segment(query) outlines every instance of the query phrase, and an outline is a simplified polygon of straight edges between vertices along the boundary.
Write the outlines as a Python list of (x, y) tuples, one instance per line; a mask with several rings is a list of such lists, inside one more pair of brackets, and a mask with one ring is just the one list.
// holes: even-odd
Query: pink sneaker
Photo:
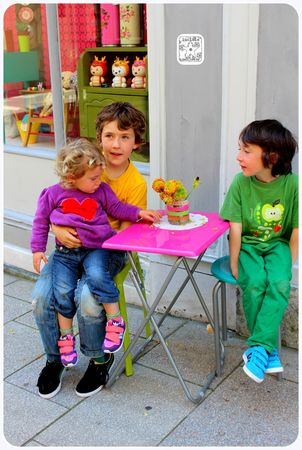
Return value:
[(76, 353), (75, 346), (75, 336), (71, 335), (64, 335), (66, 336), (61, 336), (58, 342), (59, 349), (60, 351), (60, 355), (62, 364), (66, 367), (71, 367), (76, 365), (78, 360), (77, 351)]
[(118, 319), (111, 319), (107, 322), (106, 327), (106, 331), (105, 338), (103, 343), (102, 348), (105, 353), (114, 353), (118, 351), (121, 347), (123, 343), (126, 326), (125, 323), (121, 317), (116, 318)]

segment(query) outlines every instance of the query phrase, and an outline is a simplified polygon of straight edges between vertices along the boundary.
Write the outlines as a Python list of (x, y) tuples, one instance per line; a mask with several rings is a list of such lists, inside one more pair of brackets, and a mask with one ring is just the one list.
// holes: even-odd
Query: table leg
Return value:
[[(175, 362), (174, 358), (161, 333), (159, 327), (162, 323), (164, 319), (161, 320), (159, 324), (157, 324), (153, 316), (153, 314), (169, 284), (181, 262), (183, 262), (188, 275), (172, 301), (172, 307), (187, 283), (190, 280), (194, 288), (200, 302), (212, 326), (214, 327), (213, 320), (197, 285), (193, 276), (193, 274), (202, 256), (199, 257), (193, 266), (192, 271), (184, 257), (178, 257), (171, 269), (158, 294), (151, 307), (150, 307), (145, 298), (142, 291), (140, 280), (139, 280), (132, 254), (129, 252), (129, 259), (131, 263), (133, 276), (132, 278), (136, 289), (141, 300), (147, 312), (145, 319), (139, 328), (130, 345), (112, 373), (106, 387), (111, 387), (124, 370), (123, 365), (127, 356), (132, 350), (145, 326), (148, 321), (151, 321), (155, 331), (152, 334), (151, 339), (156, 332), (160, 341), (177, 376), (188, 399), (197, 404), (201, 403), (205, 397), (205, 393), (217, 374), (215, 369), (208, 375), (203, 388), (198, 391), (196, 396), (192, 395), (185, 382)], [(133, 362), (141, 354), (143, 350), (150, 341), (149, 338), (146, 343), (142, 346), (133, 358)], [(168, 311), (170, 311), (170, 306)]]

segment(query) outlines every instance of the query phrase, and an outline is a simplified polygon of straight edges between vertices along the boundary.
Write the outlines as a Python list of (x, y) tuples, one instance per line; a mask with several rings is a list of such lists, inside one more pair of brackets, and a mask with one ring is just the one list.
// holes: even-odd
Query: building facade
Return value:
[[(145, 159), (134, 162), (146, 178), (148, 185), (148, 206), (152, 208), (164, 207), (150, 187), (154, 178), (181, 178), (188, 186), (197, 175), (201, 178), (201, 184), (191, 197), (192, 209), (206, 212), (218, 211), (233, 177), (239, 170), (235, 159), (240, 131), (248, 123), (255, 119), (277, 118), (298, 137), (298, 14), (292, 6), (283, 4), (148, 4), (145, 12), (147, 39), (138, 46), (145, 46), (148, 54), (148, 146)], [(44, 73), (50, 78), (44, 77), (52, 93), (54, 142), (46, 139), (41, 147), (38, 141), (33, 145), (23, 146), (19, 135), (19, 145), (13, 143), (5, 127), (4, 149), (4, 264), (32, 271), (32, 261), (29, 245), (32, 221), (38, 195), (42, 188), (57, 182), (53, 168), (56, 151), (74, 130), (66, 129), (66, 114), (61, 74), (65, 71), (76, 72), (74, 63), (67, 64), (70, 52), (76, 52), (71, 45), (69, 53), (63, 54), (64, 19), (72, 17), (57, 4), (41, 5), (38, 27), (42, 26), (41, 39), (48, 43), (43, 48)], [(211, 261), (227, 253), (227, 239), (223, 237), (209, 249), (195, 277), (210, 306), (214, 280), (208, 275)], [(203, 63), (198, 64), (180, 64), (178, 60), (178, 35), (202, 35), (204, 43)], [(148, 291), (154, 299), (159, 280), (171, 265), (172, 258), (156, 255), (141, 256)], [(202, 320), (194, 292), (187, 287), (173, 312), (179, 315)], [(20, 106), (8, 100), (15, 96), (8, 93), (3, 100), (8, 122)], [(230, 301), (229, 326), (236, 330), (236, 302)], [(93, 20), (86, 19), (78, 33), (85, 33), (87, 22), (95, 24), (96, 13), (90, 10)], [(134, 291), (129, 284), (127, 295), (130, 302), (138, 302)], [(293, 275), (293, 290), (298, 287), (298, 268), (296, 264)], [(175, 288), (180, 285), (185, 273), (179, 269), (175, 281)], [(165, 300), (172, 295), (172, 287), (165, 295), (161, 308), (165, 307)], [(294, 172), (298, 172), (298, 159), (296, 155), (294, 162)], [(50, 238), (48, 252), (53, 249), (53, 238)], [(228, 295), (235, 298), (235, 290), (230, 288)], [(88, 45), (94, 47), (96, 39)], [(97, 30), (91, 25), (95, 35)]]

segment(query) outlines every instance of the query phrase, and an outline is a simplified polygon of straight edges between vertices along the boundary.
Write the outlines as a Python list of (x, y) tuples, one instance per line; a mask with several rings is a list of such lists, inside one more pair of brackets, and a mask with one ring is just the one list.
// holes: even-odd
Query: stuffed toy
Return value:
[(132, 74), (134, 75), (134, 79), (132, 77), (131, 88), (137, 89), (144, 88), (146, 87), (146, 56), (142, 59), (136, 56), (136, 59), (132, 65)]
[(121, 60), (117, 57), (114, 61), (113, 65), (112, 66), (112, 73), (114, 77), (112, 81), (112, 87), (127, 87), (127, 80), (126, 78), (129, 73), (129, 64), (128, 57), (127, 57), (122, 60)]
[(106, 56), (102, 57), (100, 61), (96, 55), (95, 58), (92, 63), (90, 67), (90, 72), (92, 76), (90, 78), (90, 86), (97, 87), (99, 87), (106, 82), (104, 76), (106, 75), (107, 71), (107, 65)]
[(62, 86), (63, 90), (69, 90), (71, 87), (71, 81), (73, 74), (73, 72), (69, 71), (63, 71), (61, 75), (62, 82)]
[(41, 117), (45, 117), (49, 116), (53, 114), (53, 108), (52, 93), (50, 92), (46, 94), (43, 99), (43, 107), (39, 115)]

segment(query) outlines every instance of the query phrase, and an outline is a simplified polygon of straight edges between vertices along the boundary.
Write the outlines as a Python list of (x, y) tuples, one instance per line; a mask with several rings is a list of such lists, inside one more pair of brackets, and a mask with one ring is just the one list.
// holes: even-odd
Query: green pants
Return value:
[(288, 300), (290, 292), (290, 284), (292, 263), (290, 249), (287, 243), (278, 241), (270, 244), (265, 243), (253, 244), (242, 244), (239, 259), (238, 269), (239, 273), (238, 282), (242, 290), (243, 296), (243, 306), (246, 320), (250, 335), (248, 342), (248, 346), (257, 345), (261, 345), (270, 353), (273, 349), (277, 347), (278, 339), (278, 330), (288, 304)]

